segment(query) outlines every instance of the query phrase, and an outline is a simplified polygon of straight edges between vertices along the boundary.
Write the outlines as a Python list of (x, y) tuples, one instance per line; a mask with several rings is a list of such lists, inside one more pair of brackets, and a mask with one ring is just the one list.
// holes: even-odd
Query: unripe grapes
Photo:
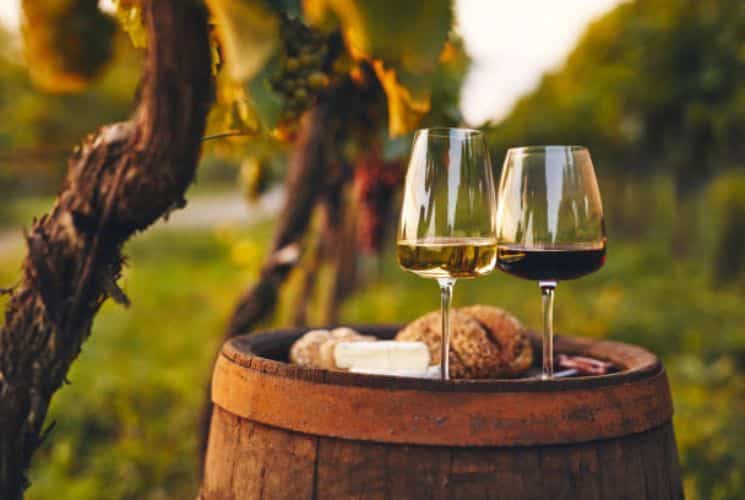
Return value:
[(328, 84), (329, 80), (328, 76), (322, 72), (316, 71), (309, 75), (307, 79), (308, 85), (312, 90), (319, 90), (323, 88)]
[[(330, 65), (326, 59), (328, 40), (321, 34), (313, 31), (299, 20), (285, 16), (282, 21), (281, 28), (282, 43), (279, 69), (269, 79), (270, 86), (283, 98), (284, 105), (280, 115), (278, 129), (288, 130), (290, 125), (294, 125), (305, 110), (312, 106), (321, 91), (329, 85), (329, 78), (324, 69)], [(275, 133), (275, 137), (288, 137), (287, 133)]]
[(316, 64), (318, 60), (317, 54), (306, 52), (302, 52), (299, 58), (299, 63), (302, 67), (307, 68), (312, 66)]
[(300, 66), (300, 61), (296, 58), (291, 57), (287, 59), (285, 65), (285, 69), (289, 72), (294, 72), (298, 70)]

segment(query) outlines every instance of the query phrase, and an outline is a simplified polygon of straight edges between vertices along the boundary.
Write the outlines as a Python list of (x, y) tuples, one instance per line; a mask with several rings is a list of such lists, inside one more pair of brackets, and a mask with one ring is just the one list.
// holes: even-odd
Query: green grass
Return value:
[[(264, 224), (249, 231), (224, 228), (209, 232), (158, 231), (138, 237), (127, 249), (129, 263), (122, 282), (133, 303), (129, 310), (107, 303), (95, 321), (92, 335), (69, 374), (70, 383), (55, 396), (48, 418), (58, 425), (35, 459), (28, 499), (170, 499), (193, 498), (197, 489), (195, 450), (198, 414), (204, 399), (211, 361), (229, 311), (241, 290), (254, 279), (272, 228)], [(662, 356), (670, 375), (676, 409), (675, 423), (685, 471), (688, 498), (735, 498), (744, 486), (745, 440), (741, 431), (745, 409), (745, 331), (745, 298), (740, 288), (711, 290), (707, 272), (693, 260), (673, 260), (663, 244), (611, 242), (606, 268), (585, 279), (560, 284), (557, 293), (557, 331), (580, 335), (616, 339), (644, 345)], [(380, 258), (378, 270), (365, 287), (345, 302), (340, 315), (345, 323), (402, 322), (439, 307), (436, 284), (399, 271), (390, 252)], [(535, 330), (540, 326), (540, 297), (536, 284), (498, 273), (486, 278), (456, 284), (454, 304), (486, 303), (509, 308)], [(16, 281), (21, 255), (0, 256), (0, 286)]]
[[(225, 319), (240, 289), (253, 279), (253, 270), (232, 263), (230, 255), (236, 236), (203, 232), (192, 233), (161, 231), (137, 239), (128, 248), (129, 264), (122, 281), (123, 287), (133, 302), (131, 308), (125, 309), (108, 302), (97, 317), (91, 336), (69, 374), (70, 385), (64, 387), (54, 398), (48, 421), (56, 421), (56, 427), (50, 439), (35, 458), (28, 499), (171, 498), (193, 498), (197, 489), (195, 469), (196, 421), (204, 398), (212, 358), (217, 349)], [(9, 284), (16, 280), (20, 257), (14, 254), (0, 260), (0, 283)], [(253, 230), (264, 241), (268, 232), (266, 227)]]
[(34, 218), (50, 210), (54, 201), (53, 197), (41, 197), (26, 197), (13, 200), (9, 203), (3, 203), (0, 209), (0, 232), (4, 229), (12, 229), (30, 226)]

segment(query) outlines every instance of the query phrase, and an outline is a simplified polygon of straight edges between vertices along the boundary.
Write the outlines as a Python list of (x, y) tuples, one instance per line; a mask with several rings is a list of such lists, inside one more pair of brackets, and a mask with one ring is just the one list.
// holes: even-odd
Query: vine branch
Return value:
[(26, 473), (32, 456), (44, 438), (43, 425), (52, 396), (60, 388), (85, 339), (89, 336), (93, 318), (107, 297), (126, 303), (127, 299), (116, 285), (122, 266), (122, 246), (134, 233), (143, 230), (168, 212), (185, 205), (184, 193), (194, 176), (207, 114), (213, 98), (213, 88), (206, 11), (198, 3), (175, 0), (144, 0), (143, 15), (149, 42), (138, 105), (129, 121), (105, 126), (82, 143), (69, 159), (66, 179), (51, 212), (36, 221), (26, 238), (28, 252), (23, 264), (22, 279), (12, 291), (0, 337), (0, 490), (7, 499), (21, 499), (28, 484)]

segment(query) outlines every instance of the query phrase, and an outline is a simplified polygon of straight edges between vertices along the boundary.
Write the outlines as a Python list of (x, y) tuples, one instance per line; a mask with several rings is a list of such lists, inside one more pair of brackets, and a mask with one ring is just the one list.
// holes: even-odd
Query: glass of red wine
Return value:
[(505, 272), (521, 278), (537, 281), (542, 292), (544, 330), (543, 334), (542, 379), (553, 378), (553, 318), (554, 290), (559, 281), (575, 279), (596, 271), (604, 265), (606, 253), (606, 237), (601, 197), (589, 151), (582, 146), (530, 146), (509, 149), (506, 156), (499, 185), (497, 216), (498, 268)]

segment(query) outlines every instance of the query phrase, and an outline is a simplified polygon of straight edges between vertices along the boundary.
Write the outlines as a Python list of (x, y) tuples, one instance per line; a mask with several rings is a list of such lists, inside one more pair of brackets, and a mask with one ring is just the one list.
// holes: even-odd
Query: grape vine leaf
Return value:
[(260, 120), (253, 102), (243, 86), (237, 85), (228, 90), (226, 98), (229, 100), (229, 111), (227, 115), (227, 120), (226, 129), (244, 132), (251, 135), (255, 135), (259, 132), (261, 127)]
[(276, 127), (283, 106), (283, 102), (281, 98), (275, 91), (270, 88), (269, 79), (271, 74), (276, 74), (281, 63), (278, 57), (272, 57), (250, 81), (246, 83), (246, 89), (250, 96), (253, 104), (254, 110), (261, 126), (265, 130), (270, 131)]
[(279, 22), (276, 14), (261, 0), (206, 0), (214, 19), (225, 55), (225, 62), (229, 73), (234, 80), (244, 82), (250, 79), (259, 71), (277, 47), (279, 39)]
[(357, 59), (372, 61), (377, 75), (387, 95), (389, 120), (389, 133), (393, 136), (401, 135), (415, 128), (422, 116), (428, 112), (430, 105), (430, 80), (438, 65), (438, 60), (452, 24), (451, 2), (447, 0), (304, 0), (303, 4), (305, 15), (309, 22), (323, 29), (330, 30), (337, 26), (341, 29), (348, 51)]
[(430, 109), (431, 90), (426, 79), (418, 78), (414, 75), (407, 75), (406, 84), (399, 81), (400, 72), (390, 68), (386, 69), (382, 61), (376, 59), (372, 65), (385, 93), (388, 105), (389, 133), (393, 138), (407, 133), (415, 128), (422, 118)]
[(147, 44), (147, 35), (142, 18), (142, 11), (140, 5), (133, 0), (113, 0), (113, 4), (115, 8), (114, 15), (122, 28), (129, 36), (134, 47), (139, 48), (144, 48)]
[(113, 54), (113, 38), (115, 27), (114, 21), (99, 10), (96, 2), (81, 0), (73, 0), (61, 2), (40, 2), (32, 0), (23, 0), (21, 6), (23, 14), (21, 30), (24, 43), (24, 53), (31, 78), (36, 86), (50, 92), (69, 93), (82, 91), (90, 81), (100, 75)]

